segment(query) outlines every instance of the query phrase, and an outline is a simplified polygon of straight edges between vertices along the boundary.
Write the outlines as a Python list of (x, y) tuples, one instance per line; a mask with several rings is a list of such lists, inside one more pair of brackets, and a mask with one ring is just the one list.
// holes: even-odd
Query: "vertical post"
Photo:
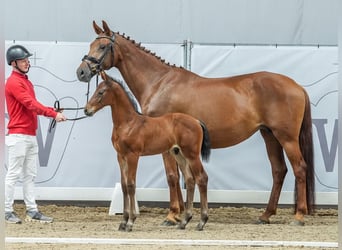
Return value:
[(188, 39), (189, 40), (184, 40), (184, 68), (185, 68), (190, 71), (191, 71), (191, 54), (192, 46), (192, 42)]
[(5, 73), (4, 72), (6, 63), (2, 60), (5, 58), (4, 53), (5, 49), (4, 28), (4, 17), (5, 1), (2, 1), (2, 5), (0, 13), (0, 57), (2, 62), (0, 64), (0, 104), (0, 168), (1, 166), (0, 175), (0, 181), (1, 185), (0, 192), (0, 229), (1, 227), (0, 233), (0, 249), (5, 249), (5, 235), (4, 204), (4, 179), (5, 173), (4, 164), (5, 160), (4, 159), (5, 153), (4, 155), (5, 149), (4, 143), (5, 133), (5, 119), (4, 115), (5, 111), (4, 107), (5, 103), (4, 92)]
[[(339, 185), (338, 200), (338, 215), (339, 213), (338, 219), (339, 237), (338, 241), (339, 249), (341, 248), (342, 244), (342, 221), (341, 217), (342, 211), (342, 159), (342, 123), (342, 69), (342, 29), (341, 31), (342, 25), (342, 17), (340, 14), (339, 16), (338, 23), (337, 27), (339, 27), (338, 31), (338, 43), (339, 48), (338, 50), (339, 56), (338, 54), (339, 63), (338, 87), (339, 90), (338, 93), (338, 132), (339, 130), (338, 137), (338, 144), (340, 145), (338, 148), (338, 180)], [(338, 7), (339, 11), (342, 11), (342, 1), (339, 1), (339, 5)]]
[[(192, 42), (188, 39), (183, 41), (184, 53), (184, 58), (183, 67), (188, 70), (191, 71), (191, 56)], [(180, 181), (180, 186), (185, 189), (186, 189), (186, 186), (185, 181), (183, 175)], [(181, 172), (180, 174), (182, 174)]]

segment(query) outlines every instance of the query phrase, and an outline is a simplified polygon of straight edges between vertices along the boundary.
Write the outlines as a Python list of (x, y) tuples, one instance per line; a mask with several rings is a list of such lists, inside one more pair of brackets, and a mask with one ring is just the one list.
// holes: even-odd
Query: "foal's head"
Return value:
[(95, 114), (98, 110), (102, 109), (103, 107), (111, 104), (113, 96), (112, 95), (112, 88), (113, 80), (106, 75), (106, 74), (101, 72), (101, 76), (103, 80), (98, 86), (95, 92), (88, 102), (84, 110), (84, 111), (87, 116), (91, 116)]

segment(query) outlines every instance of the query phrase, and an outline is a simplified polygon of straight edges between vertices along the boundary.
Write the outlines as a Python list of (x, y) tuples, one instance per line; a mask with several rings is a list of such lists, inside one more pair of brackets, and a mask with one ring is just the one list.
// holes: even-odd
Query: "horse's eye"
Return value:
[(98, 93), (99, 96), (102, 96), (103, 95), (105, 91), (104, 90), (100, 90)]
[(101, 50), (103, 50), (107, 47), (105, 45), (101, 44), (99, 48)]

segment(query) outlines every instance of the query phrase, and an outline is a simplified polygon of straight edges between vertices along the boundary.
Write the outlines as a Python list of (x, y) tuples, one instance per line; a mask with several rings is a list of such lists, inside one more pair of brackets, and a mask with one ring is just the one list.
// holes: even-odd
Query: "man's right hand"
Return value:
[(56, 121), (59, 122), (66, 121), (67, 119), (62, 113), (58, 112), (55, 118)]

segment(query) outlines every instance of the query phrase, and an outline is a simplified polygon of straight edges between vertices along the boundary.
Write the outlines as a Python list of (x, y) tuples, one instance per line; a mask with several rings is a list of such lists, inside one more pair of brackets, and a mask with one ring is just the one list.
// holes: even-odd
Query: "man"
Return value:
[(38, 221), (44, 223), (51, 223), (53, 218), (45, 216), (38, 210), (34, 194), (34, 182), (37, 171), (37, 165), (38, 147), (36, 137), (36, 133), (38, 122), (37, 116), (40, 115), (53, 118), (58, 122), (65, 121), (66, 117), (61, 113), (54, 110), (53, 108), (44, 106), (36, 100), (33, 84), (30, 81), (27, 76), (30, 66), (29, 57), (33, 55), (24, 47), (20, 45), (14, 45), (9, 48), (6, 53), (6, 57), (8, 65), (12, 66), (12, 72), (7, 80), (5, 88), (5, 93), (7, 109), (9, 117), (8, 127), (8, 134), (6, 137), (6, 144), (8, 147), (8, 168), (5, 180), (5, 218), (6, 222), (11, 223), (20, 224), (21, 220), (13, 210), (15, 184), (22, 176), (23, 186), (23, 194), (26, 207), (26, 221)]

